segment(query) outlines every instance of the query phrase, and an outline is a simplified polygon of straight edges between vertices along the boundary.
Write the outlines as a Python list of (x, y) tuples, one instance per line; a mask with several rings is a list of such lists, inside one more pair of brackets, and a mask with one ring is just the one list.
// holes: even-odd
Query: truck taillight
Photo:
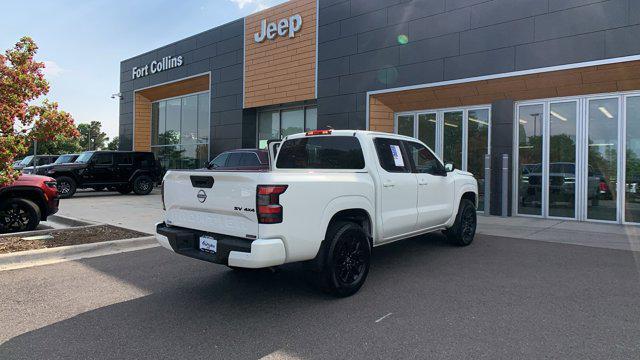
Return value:
[(257, 188), (256, 202), (258, 222), (266, 224), (281, 223), (283, 219), (283, 208), (279, 202), (279, 196), (286, 191), (288, 185), (258, 185)]

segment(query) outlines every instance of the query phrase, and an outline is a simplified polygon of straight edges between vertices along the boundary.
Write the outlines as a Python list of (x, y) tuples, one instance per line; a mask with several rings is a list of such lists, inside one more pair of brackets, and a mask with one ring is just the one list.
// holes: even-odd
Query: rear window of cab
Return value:
[(315, 136), (293, 139), (285, 141), (280, 148), (277, 160), (276, 167), (282, 169), (348, 169), (357, 170), (365, 168), (365, 162), (360, 142), (356, 137), (350, 136), (337, 136)]

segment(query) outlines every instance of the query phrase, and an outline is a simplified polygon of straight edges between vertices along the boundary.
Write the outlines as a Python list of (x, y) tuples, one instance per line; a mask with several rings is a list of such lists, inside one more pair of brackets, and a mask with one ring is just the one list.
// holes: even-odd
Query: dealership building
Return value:
[(120, 62), (120, 145), (123, 150), (153, 151), (166, 168), (198, 168), (226, 149), (265, 147), (269, 140), (312, 129), (361, 129), (402, 134), (420, 139), (443, 159), (475, 174), (481, 187), (480, 210), (500, 214), (619, 223), (640, 223), (640, 0), (293, 0)]

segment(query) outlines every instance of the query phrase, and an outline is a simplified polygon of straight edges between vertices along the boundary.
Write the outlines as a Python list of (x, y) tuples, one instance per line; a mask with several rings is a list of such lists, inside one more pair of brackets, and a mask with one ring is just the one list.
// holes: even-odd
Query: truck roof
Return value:
[[(365, 136), (369, 136), (374, 135), (400, 139), (416, 141), (417, 139), (412, 137), (391, 133), (381, 132), (362, 130), (335, 130), (331, 129), (331, 132), (326, 134), (312, 135), (308, 135), (311, 136), (354, 136), (358, 135)], [(283, 141), (291, 139), (302, 138), (308, 136), (307, 133), (298, 133), (289, 135), (284, 138)]]

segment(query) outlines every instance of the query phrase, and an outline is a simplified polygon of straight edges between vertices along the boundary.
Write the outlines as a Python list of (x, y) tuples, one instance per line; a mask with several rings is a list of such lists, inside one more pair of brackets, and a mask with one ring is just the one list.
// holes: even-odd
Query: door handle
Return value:
[(393, 187), (395, 186), (395, 182), (388, 180), (383, 183), (383, 186), (388, 188), (389, 187)]
[(424, 186), (428, 185), (428, 182), (425, 180), (421, 180), (423, 179), (419, 180), (418, 181), (418, 185)]

